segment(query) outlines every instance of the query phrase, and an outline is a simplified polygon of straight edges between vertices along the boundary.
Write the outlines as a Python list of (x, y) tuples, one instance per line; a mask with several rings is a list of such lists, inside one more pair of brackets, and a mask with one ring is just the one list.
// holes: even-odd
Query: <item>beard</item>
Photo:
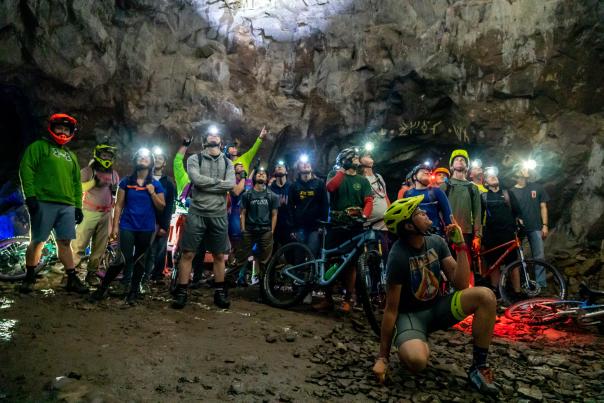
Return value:
[(209, 148), (211, 148), (220, 147), (220, 143), (214, 142), (208, 142), (207, 144), (206, 142), (206, 147)]
[(423, 185), (424, 186), (428, 186), (430, 184), (430, 180), (428, 179), (424, 179), (422, 180), (418, 179), (417, 181)]
[(273, 176), (276, 177), (282, 177), (286, 176), (286, 173), (274, 173)]
[(262, 179), (257, 179), (256, 182), (256, 184), (265, 184), (266, 182), (266, 180)]

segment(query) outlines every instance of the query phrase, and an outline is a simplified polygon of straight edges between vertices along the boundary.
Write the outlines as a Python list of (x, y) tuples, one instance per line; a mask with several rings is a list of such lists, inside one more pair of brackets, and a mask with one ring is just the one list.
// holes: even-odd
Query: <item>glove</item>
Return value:
[(76, 225), (80, 224), (83, 220), (84, 216), (81, 208), (75, 208), (75, 221)]
[(192, 137), (188, 137), (187, 139), (187, 137), (183, 139), (182, 144), (183, 146), (188, 147), (191, 145), (192, 141)]
[(36, 197), (32, 196), (33, 197), (27, 197), (25, 202), (30, 215), (30, 217), (35, 215), (38, 212), (39, 208), (39, 202), (38, 202)]
[(456, 224), (452, 224), (447, 226), (446, 231), (449, 241), (456, 245), (460, 245), (465, 243), (465, 242), (461, 228)]
[(242, 179), (246, 179), (247, 178), (247, 174), (246, 171), (242, 171), (240, 174), (240, 178)]

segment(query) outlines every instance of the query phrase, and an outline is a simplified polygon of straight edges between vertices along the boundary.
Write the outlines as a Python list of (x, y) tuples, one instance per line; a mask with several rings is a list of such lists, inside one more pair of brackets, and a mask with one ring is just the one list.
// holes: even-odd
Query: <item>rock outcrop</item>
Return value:
[(402, 175), (417, 159), (429, 157), (446, 160), (452, 147), (462, 144), (489, 164), (496, 164), (507, 173), (513, 164), (531, 155), (540, 163), (539, 175), (552, 195), (552, 221), (556, 226), (552, 239), (558, 246), (592, 242), (598, 245), (604, 231), (604, 189), (602, 181), (604, 130), (604, 75), (600, 74), (604, 51), (604, 8), (598, 0), (472, 0), (462, 1), (440, 0), (115, 0), (17, 0), (0, 3), (0, 84), (15, 86), (30, 102), (29, 116), (41, 124), (50, 111), (68, 110), (81, 120), (82, 138), (75, 143), (83, 160), (97, 137), (111, 133), (119, 142), (125, 157), (135, 145), (156, 140), (173, 150), (181, 137), (208, 120), (223, 123), (228, 138), (237, 138), (250, 145), (263, 123), (271, 127), (272, 137), (262, 151), (264, 158), (286, 157), (292, 161), (301, 148), (311, 151), (319, 170), (325, 172), (332, 163), (337, 149), (345, 144), (358, 144), (368, 138), (380, 141), (379, 164), (394, 192)]

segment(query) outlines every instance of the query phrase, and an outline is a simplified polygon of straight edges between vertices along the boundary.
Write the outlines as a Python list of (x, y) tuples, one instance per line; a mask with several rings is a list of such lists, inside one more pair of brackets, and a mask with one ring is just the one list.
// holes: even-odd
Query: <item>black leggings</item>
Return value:
[(141, 257), (146, 253), (153, 239), (154, 232), (138, 232), (120, 229), (120, 249), (124, 257), (125, 266), (112, 266), (108, 269), (102, 285), (108, 286), (117, 276), (124, 267), (125, 272), (125, 276), (131, 273), (131, 290), (138, 290), (145, 270), (145, 259)]

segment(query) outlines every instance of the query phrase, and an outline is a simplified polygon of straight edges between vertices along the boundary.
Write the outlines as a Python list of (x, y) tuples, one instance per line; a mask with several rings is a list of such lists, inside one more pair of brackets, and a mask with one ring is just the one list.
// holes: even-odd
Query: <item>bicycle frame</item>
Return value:
[[(479, 263), (479, 271), (482, 276), (487, 277), (494, 271), (500, 267), (502, 263), (508, 255), (517, 249), (519, 253), (521, 261), (524, 261), (524, 255), (521, 247), (520, 240), (516, 237), (514, 240), (498, 245), (488, 250), (476, 253), (475, 256)], [(507, 247), (507, 248), (501, 256), (485, 271), (483, 271), (483, 266), (481, 260), (484, 256), (501, 249)]]
[[(325, 249), (325, 229), (322, 227), (322, 245), (320, 258), (289, 267), (284, 270), (284, 274), (300, 284), (306, 284), (307, 281), (295, 275), (293, 271), (305, 266), (311, 266), (313, 274), (313, 282), (321, 286), (326, 286), (332, 283), (340, 273), (344, 269), (363, 246), (372, 241), (376, 241), (377, 239), (375, 232), (372, 228), (369, 228), (333, 249)], [(337, 268), (333, 276), (328, 280), (324, 280), (325, 270), (325, 264), (330, 256), (341, 256), (343, 260)], [(351, 251), (347, 253), (342, 252), (355, 244)]]

